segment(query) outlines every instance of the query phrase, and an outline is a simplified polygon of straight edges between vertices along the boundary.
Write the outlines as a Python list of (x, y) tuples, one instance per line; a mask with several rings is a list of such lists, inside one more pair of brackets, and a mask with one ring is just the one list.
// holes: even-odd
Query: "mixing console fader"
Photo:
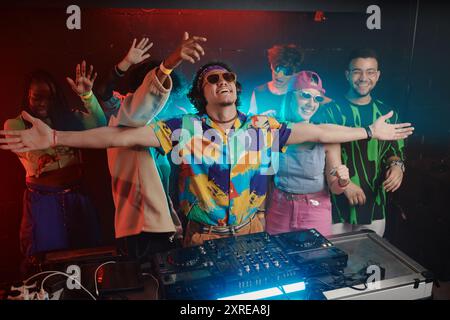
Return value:
[[(159, 268), (159, 273), (167, 299), (216, 299), (225, 295), (238, 294), (297, 282), (324, 270), (323, 266), (335, 268), (342, 268), (346, 266), (347, 255), (335, 247), (314, 229), (282, 234), (271, 236), (265, 232), (221, 239), (205, 241), (203, 245), (173, 250), (157, 256), (157, 264)], [(319, 268), (313, 263), (317, 260)]]

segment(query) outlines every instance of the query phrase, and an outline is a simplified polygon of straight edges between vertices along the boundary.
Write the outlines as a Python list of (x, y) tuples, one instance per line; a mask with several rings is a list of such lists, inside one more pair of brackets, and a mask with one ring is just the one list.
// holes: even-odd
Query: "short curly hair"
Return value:
[[(230, 72), (234, 72), (230, 66), (223, 62), (218, 61), (214, 61), (206, 64), (199, 68), (194, 77), (192, 83), (192, 85), (187, 95), (189, 100), (198, 112), (201, 115), (206, 113), (206, 108), (207, 102), (201, 84), (198, 83), (204, 79), (199, 77), (201, 77), (204, 70), (212, 66), (219, 66), (225, 69)], [(242, 91), (242, 87), (239, 81), (236, 81), (236, 89), (237, 99), (235, 103), (236, 106), (241, 106), (240, 95)]]
[(303, 61), (303, 54), (299, 48), (294, 44), (285, 44), (281, 45), (275, 45), (267, 51), (268, 57), (269, 62), (274, 68), (278, 66), (291, 67), (295, 72), (299, 72), (301, 70), (301, 66)]

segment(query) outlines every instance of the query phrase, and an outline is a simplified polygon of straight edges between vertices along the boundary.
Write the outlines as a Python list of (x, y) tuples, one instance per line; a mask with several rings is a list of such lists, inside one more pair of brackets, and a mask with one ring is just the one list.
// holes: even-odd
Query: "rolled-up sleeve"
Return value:
[(159, 141), (161, 146), (157, 150), (164, 155), (170, 152), (173, 148), (178, 142), (174, 137), (174, 134), (176, 134), (176, 130), (181, 130), (182, 124), (182, 118), (174, 118), (163, 121), (160, 121), (153, 123), (150, 125), (153, 129), (157, 138)]
[(133, 127), (138, 127), (143, 126), (150, 122), (162, 109), (167, 102), (172, 86), (172, 82), (169, 76), (168, 78), (169, 84), (168, 88), (165, 88), (160, 82), (156, 75), (156, 69), (153, 69), (147, 74), (142, 83), (133, 94), (128, 94), (123, 101), (116, 118), (114, 122), (117, 125)]
[(272, 129), (273, 137), (272, 150), (276, 152), (285, 152), (287, 148), (286, 144), (289, 137), (292, 131), (292, 122), (279, 122), (274, 118), (268, 117), (269, 124), (271, 131)]

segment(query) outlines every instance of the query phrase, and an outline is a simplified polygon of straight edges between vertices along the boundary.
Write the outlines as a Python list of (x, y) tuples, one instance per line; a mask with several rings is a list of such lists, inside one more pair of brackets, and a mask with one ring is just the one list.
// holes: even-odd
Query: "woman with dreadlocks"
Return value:
[[(25, 263), (29, 262), (31, 257), (38, 253), (61, 249), (87, 247), (97, 244), (98, 234), (96, 213), (89, 199), (80, 189), (80, 183), (82, 175), (82, 164), (80, 150), (73, 148), (53, 146), (43, 150), (16, 153), (26, 172), (26, 187), (23, 199), (23, 212), (20, 231), (20, 240), (21, 250), (26, 258)], [(93, 65), (86, 72), (86, 61), (76, 66), (76, 79), (67, 78), (68, 83), (84, 103), (85, 111), (74, 111), (69, 109), (61, 89), (53, 78), (48, 72), (41, 70), (33, 72), (28, 79), (24, 96), (23, 109), (37, 117), (56, 130), (82, 130), (105, 125), (106, 120), (98, 102), (92, 92), (92, 87), (97, 74), (93, 72)], [(5, 122), (4, 127), (10, 129), (21, 130), (28, 129), (32, 125), (20, 116)]]

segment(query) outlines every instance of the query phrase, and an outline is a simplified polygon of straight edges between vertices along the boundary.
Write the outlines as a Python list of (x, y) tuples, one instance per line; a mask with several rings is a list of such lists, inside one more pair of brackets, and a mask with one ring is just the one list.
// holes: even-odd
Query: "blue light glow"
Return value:
[(305, 290), (305, 282), (298, 282), (281, 286), (282, 290), (278, 287), (274, 287), (266, 289), (245, 293), (219, 298), (218, 300), (255, 300), (267, 298), (274, 297), (284, 294)]

